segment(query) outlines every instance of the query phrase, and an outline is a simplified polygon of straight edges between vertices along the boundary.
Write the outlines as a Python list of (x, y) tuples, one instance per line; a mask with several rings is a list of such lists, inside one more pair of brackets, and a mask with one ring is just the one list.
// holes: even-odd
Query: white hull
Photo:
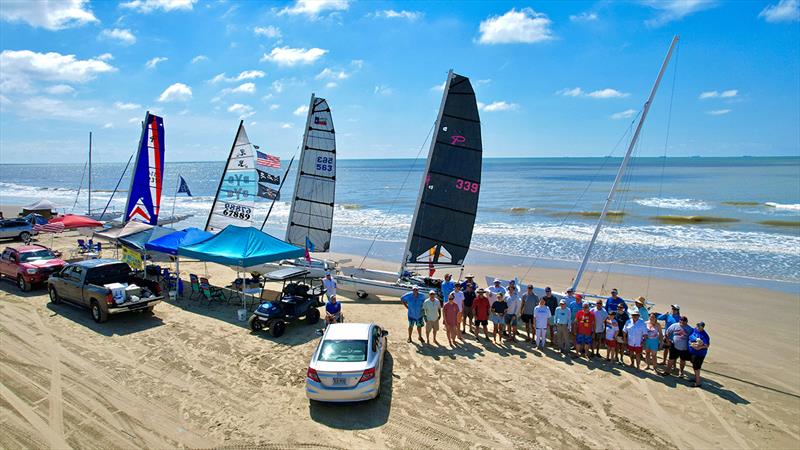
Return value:
[(312, 259), (310, 265), (305, 259), (298, 259), (294, 260), (284, 260), (279, 262), (267, 263), (245, 268), (246, 271), (253, 271), (261, 273), (267, 273), (276, 270), (287, 268), (303, 268), (309, 270), (309, 277), (316, 278), (323, 278), (333, 265), (333, 263), (326, 261)]
[(389, 283), (393, 283), (397, 281), (399, 277), (397, 272), (384, 271), (352, 267), (343, 267), (339, 270), (344, 276), (367, 279), (367, 280), (382, 281)]
[(335, 277), (337, 284), (337, 290), (356, 293), (363, 292), (369, 295), (390, 296), (399, 297), (410, 291), (414, 285), (404, 283), (400, 284), (396, 282), (389, 282), (349, 276), (343, 275), (338, 275)]

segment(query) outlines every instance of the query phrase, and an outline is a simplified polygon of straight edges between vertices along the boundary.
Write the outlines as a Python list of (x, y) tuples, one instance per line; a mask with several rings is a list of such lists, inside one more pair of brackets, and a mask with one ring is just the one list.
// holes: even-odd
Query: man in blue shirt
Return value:
[[(583, 308), (582, 296), (579, 294), (573, 296), (573, 292), (571, 288), (567, 292), (567, 296), (565, 300), (571, 312), (571, 323), (575, 324), (574, 323), (578, 312), (582, 310)], [(576, 327), (572, 325), (571, 334), (571, 345), (574, 347), (577, 343), (577, 334)]]
[(452, 280), (452, 275), (448, 273), (444, 275), (444, 280), (441, 284), (441, 291), (443, 299), (448, 299), (449, 295), (455, 289), (455, 284)]
[(467, 288), (467, 286), (472, 286), (472, 291), (473, 293), (477, 293), (478, 288), (477, 284), (474, 280), (474, 275), (470, 273), (465, 276), (465, 281), (461, 282), (462, 289), (466, 294)]
[(422, 336), (422, 328), (424, 324), (423, 312), (422, 308), (425, 300), (425, 296), (419, 292), (419, 288), (415, 286), (412, 291), (405, 294), (401, 297), (401, 301), (408, 311), (408, 338), (407, 342), (412, 342), (412, 329), (416, 326), (420, 342), (424, 343), (425, 341)]
[(607, 298), (606, 305), (606, 311), (616, 311), (619, 304), (623, 304), (625, 312), (627, 312), (628, 308), (626, 303), (625, 303), (624, 299), (618, 296), (618, 291), (616, 288), (611, 290), (611, 296)]
[[(680, 306), (674, 303), (671, 307), (671, 312), (662, 314), (657, 316), (657, 320), (664, 321), (664, 325), (663, 330), (668, 330), (672, 325), (680, 322)], [(663, 352), (662, 361), (662, 365), (666, 365), (668, 355), (670, 346), (670, 342), (665, 333), (664, 340)]]
[(565, 299), (560, 299), (559, 306), (555, 311), (554, 318), (554, 323), (557, 329), (557, 340), (558, 342), (557, 347), (562, 354), (568, 354), (570, 349), (569, 338), (572, 321), (571, 320), (571, 312), (567, 307)]
[(704, 329), (705, 327), (705, 322), (698, 322), (693, 332), (689, 337), (689, 352), (695, 376), (695, 382), (693, 387), (701, 387), (701, 381), (700, 372), (704, 359), (707, 354), (708, 348), (710, 344), (710, 337)]
[(341, 303), (338, 302), (335, 295), (332, 295), (329, 300), (325, 307), (326, 312), (325, 323), (326, 321), (326, 326), (330, 324), (337, 323), (342, 321), (341, 308)]

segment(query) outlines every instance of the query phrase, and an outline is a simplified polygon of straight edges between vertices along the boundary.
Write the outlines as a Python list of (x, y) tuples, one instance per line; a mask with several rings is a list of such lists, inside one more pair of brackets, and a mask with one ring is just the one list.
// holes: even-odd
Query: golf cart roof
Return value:
[(289, 280), (289, 279), (306, 276), (311, 272), (307, 269), (301, 268), (286, 268), (263, 274), (267, 279), (279, 281)]

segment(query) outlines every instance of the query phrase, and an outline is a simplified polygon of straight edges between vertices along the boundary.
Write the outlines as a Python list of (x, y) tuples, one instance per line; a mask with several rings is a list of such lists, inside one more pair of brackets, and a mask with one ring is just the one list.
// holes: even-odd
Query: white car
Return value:
[(368, 400), (379, 396), (381, 385), (381, 375), (387, 343), (388, 332), (376, 324), (354, 323), (329, 324), (314, 352), (307, 370), (306, 385), (306, 395), (311, 400), (330, 402), (344, 402)]

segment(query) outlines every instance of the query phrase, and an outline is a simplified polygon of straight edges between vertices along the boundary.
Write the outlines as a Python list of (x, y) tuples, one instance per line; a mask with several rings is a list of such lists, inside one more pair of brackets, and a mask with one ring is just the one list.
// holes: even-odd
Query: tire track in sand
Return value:
[(37, 310), (33, 310), (32, 313), (35, 319), (36, 325), (41, 332), (46, 345), (45, 346), (49, 351), (51, 357), (49, 359), (50, 363), (51, 377), (48, 398), (49, 422), (52, 432), (57, 434), (61, 440), (64, 440), (63, 407), (62, 378), (61, 369), (60, 348), (43, 322)]
[[(671, 416), (667, 414), (665, 410), (658, 404), (648, 386), (648, 381), (643, 378), (639, 378), (636, 384), (639, 391), (645, 396), (650, 407), (653, 412), (659, 420), (660, 423), (669, 423)], [(662, 428), (669, 436), (673, 444), (679, 449), (690, 448), (694, 446), (686, 442), (681, 438), (680, 434), (676, 432), (676, 427), (669, 426)]]
[(700, 397), (709, 411), (720, 423), (726, 431), (734, 440), (738, 444), (739, 448), (748, 449), (750, 448), (742, 436), (724, 419), (720, 413), (711, 403), (707, 396), (702, 390), (702, 388), (697, 388)]

